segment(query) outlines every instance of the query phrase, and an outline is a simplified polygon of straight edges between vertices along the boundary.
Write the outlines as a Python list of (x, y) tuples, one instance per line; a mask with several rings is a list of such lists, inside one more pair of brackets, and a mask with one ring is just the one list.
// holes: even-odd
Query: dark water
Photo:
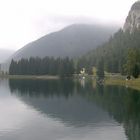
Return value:
[(110, 86), (96, 85), (91, 81), (83, 81), (61, 80), (51, 80), (47, 81), (35, 80), (0, 80), (0, 140), (140, 140), (140, 92), (125, 87), (115, 86)]

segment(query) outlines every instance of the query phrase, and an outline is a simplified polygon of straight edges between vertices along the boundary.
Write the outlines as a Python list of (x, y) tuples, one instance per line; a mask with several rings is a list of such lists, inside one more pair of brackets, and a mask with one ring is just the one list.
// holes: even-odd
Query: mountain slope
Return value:
[(12, 57), (13, 58), (17, 60), (22, 58), (37, 57), (35, 56), (41, 57), (50, 56), (59, 57), (63, 57), (67, 56), (72, 57), (79, 56), (100, 45), (108, 39), (116, 30), (116, 28), (112, 27), (105, 27), (97, 25), (88, 25), (81, 24), (77, 25), (72, 25), (67, 27), (62, 30), (47, 35), (35, 41), (28, 44), (21, 49), (16, 52)]
[[(99, 47), (91, 51), (81, 58), (78, 63), (78, 70), (84, 67), (90, 72), (91, 72), (93, 66), (97, 66), (99, 61), (102, 60), (104, 61), (104, 67), (105, 71), (113, 73), (117, 73), (128, 74), (128, 62), (130, 68), (134, 65), (138, 65), (140, 62), (140, 54), (135, 54), (135, 52), (139, 53), (140, 49), (140, 21), (139, 19), (138, 21), (138, 16), (140, 20), (140, 2), (140, 1), (137, 2), (132, 5), (132, 6), (125, 23), (124, 26), (123, 30), (121, 29), (117, 32), (105, 43)], [(132, 63), (130, 63), (130, 56), (129, 58), (127, 57), (131, 54)]]

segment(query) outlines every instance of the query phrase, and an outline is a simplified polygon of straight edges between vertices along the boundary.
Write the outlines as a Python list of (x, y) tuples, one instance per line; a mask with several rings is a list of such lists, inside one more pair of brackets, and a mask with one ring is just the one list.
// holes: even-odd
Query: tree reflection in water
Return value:
[[(9, 79), (9, 85), (12, 93), (17, 95), (26, 102), (31, 105), (35, 108), (46, 114), (50, 114), (54, 117), (60, 117), (63, 121), (67, 121), (71, 118), (71, 124), (73, 125), (77, 123), (77, 127), (81, 124), (85, 125), (92, 122), (92, 120), (95, 116), (95, 112), (97, 112), (96, 121), (98, 117), (99, 119), (99, 115), (103, 115), (104, 119), (107, 119), (103, 111), (107, 112), (110, 116), (114, 118), (118, 123), (123, 125), (126, 134), (129, 140), (140, 140), (140, 92), (132, 89), (127, 88), (120, 86), (110, 86), (98, 85), (93, 85), (92, 81), (86, 81), (84, 85), (79, 82), (80, 81), (66, 80), (17, 80)], [(65, 104), (63, 98), (68, 99), (72, 97), (74, 97), (77, 103), (75, 105), (73, 101), (69, 102), (69, 106)], [(82, 105), (82, 100), (86, 100), (90, 103), (95, 104), (94, 112), (87, 104)], [(61, 101), (60, 109), (57, 105), (58, 102), (53, 102), (50, 98), (54, 99), (56, 97), (61, 99), (59, 105)], [(34, 101), (38, 98), (45, 98), (40, 101)], [(77, 96), (82, 98), (78, 100)], [(102, 119), (100, 117), (99, 121)], [(99, 108), (100, 114), (98, 111)]]

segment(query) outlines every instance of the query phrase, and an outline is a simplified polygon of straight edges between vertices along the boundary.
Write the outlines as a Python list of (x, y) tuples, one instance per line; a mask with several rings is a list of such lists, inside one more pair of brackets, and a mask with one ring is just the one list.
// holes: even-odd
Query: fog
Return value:
[(67, 0), (39, 0), (16, 0), (8, 1), (10, 0), (5, 0), (0, 2), (0, 22), (1, 20), (0, 29), (0, 48), (12, 49), (16, 50), (22, 47), (26, 44), (38, 38), (51, 32), (59, 30), (71, 24), (77, 23), (98, 24), (103, 24), (111, 26), (117, 26), (121, 27), (123, 24), (131, 6), (136, 0), (122, 0), (124, 1), (118, 0), (119, 1), (111, 0), (100, 1), (94, 0)]

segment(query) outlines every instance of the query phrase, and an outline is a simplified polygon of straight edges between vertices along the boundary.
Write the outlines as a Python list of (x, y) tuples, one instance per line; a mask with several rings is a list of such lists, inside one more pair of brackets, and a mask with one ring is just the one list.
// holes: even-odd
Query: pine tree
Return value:
[(132, 70), (132, 75), (134, 78), (138, 78), (140, 73), (139, 66), (136, 64), (135, 64)]
[(47, 57), (43, 58), (42, 59), (37, 57), (35, 58), (31, 57), (33, 58), (27, 59), (22, 59), (18, 61), (16, 61), (12, 60), (9, 69), (9, 74), (14, 75), (12, 74), (19, 75), (40, 75), (44, 74), (51, 75), (58, 75), (62, 77), (67, 76), (72, 76), (73, 73), (74, 75), (74, 65), (73, 61), (68, 58), (69, 57), (63, 58), (58, 58), (56, 59), (52, 57), (51, 58)]
[(97, 75), (99, 79), (104, 79), (104, 62), (102, 58), (98, 63), (97, 70)]
[(137, 48), (133, 49), (135, 48), (131, 49), (129, 49), (128, 52), (126, 64), (124, 65), (126, 73), (129, 75), (131, 75), (135, 78), (138, 78), (139, 74), (140, 64), (140, 49), (135, 49)]

